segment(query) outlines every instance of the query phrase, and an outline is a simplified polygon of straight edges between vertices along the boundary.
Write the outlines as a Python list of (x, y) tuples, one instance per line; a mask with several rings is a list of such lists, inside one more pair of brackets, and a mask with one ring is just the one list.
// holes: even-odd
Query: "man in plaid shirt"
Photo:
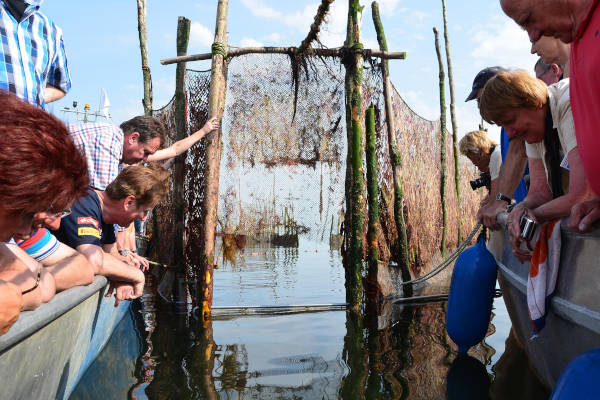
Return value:
[(62, 98), (69, 90), (71, 85), (61, 29), (57, 26), (46, 16), (39, 11), (42, 0), (0, 0), (0, 89), (13, 93), (18, 97), (32, 104), (44, 108), (45, 104)]
[(103, 190), (115, 179), (119, 172), (122, 164), (136, 164), (142, 161), (146, 161), (148, 157), (156, 152), (166, 140), (166, 129), (162, 123), (154, 117), (146, 116), (137, 116), (117, 126), (107, 122), (81, 123), (70, 124), (68, 128), (76, 146), (83, 152), (87, 160), (90, 179), (90, 186), (99, 190)]

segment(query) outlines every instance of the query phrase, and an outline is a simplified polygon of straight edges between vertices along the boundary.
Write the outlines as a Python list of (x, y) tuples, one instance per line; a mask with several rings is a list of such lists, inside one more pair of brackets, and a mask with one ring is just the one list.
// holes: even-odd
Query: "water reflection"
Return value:
[[(473, 348), (467, 356), (457, 358), (457, 349), (445, 332), (445, 303), (406, 305), (379, 304), (380, 315), (368, 319), (349, 311), (340, 311), (270, 316), (248, 316), (214, 321), (204, 329), (198, 321), (162, 308), (155, 295), (156, 282), (149, 280), (139, 313), (131, 315), (81, 382), (72, 398), (194, 399), (242, 398), (279, 399), (470, 399), (539, 399), (549, 397), (528, 370), (528, 363), (513, 337), (509, 337), (501, 357), (485, 342)], [(307, 303), (316, 294), (304, 292), (324, 288), (320, 299), (339, 301), (343, 296), (334, 277), (344, 276), (334, 254), (321, 254), (319, 259), (314, 251), (306, 252), (301, 248), (265, 250), (259, 255), (246, 255), (246, 263), (223, 266), (215, 276), (215, 287), (231, 286), (244, 293), (264, 287), (262, 304), (292, 304), (291, 299), (298, 299), (297, 303)], [(497, 306), (487, 341), (502, 352), (494, 325), (505, 326), (507, 316)], [(220, 293), (218, 305), (256, 304), (252, 296), (242, 296), (238, 293)], [(258, 249), (245, 248), (244, 254), (259, 253)], [(110, 360), (110, 369), (106, 367), (102, 360)], [(91, 388), (105, 387), (95, 394)], [(229, 283), (226, 277), (240, 279)], [(132, 341), (136, 345), (124, 344), (124, 340)], [(312, 276), (313, 287), (306, 279)], [(494, 301), (501, 306), (501, 298)]]

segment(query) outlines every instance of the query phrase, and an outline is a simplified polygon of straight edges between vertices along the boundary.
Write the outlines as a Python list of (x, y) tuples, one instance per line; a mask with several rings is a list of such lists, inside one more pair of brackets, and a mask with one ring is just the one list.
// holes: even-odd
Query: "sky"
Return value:
[[(111, 105), (110, 112), (116, 124), (142, 113), (143, 83), (137, 24), (137, 4), (135, 0), (72, 1), (60, 0), (46, 0), (42, 5), (42, 11), (56, 22), (63, 30), (73, 87), (65, 98), (49, 106), (49, 110), (63, 119), (68, 115), (60, 110), (77, 101), (80, 107), (87, 102), (94, 111), (99, 106), (101, 89), (105, 88)], [(456, 99), (457, 128), (459, 137), (476, 128), (481, 121), (475, 101), (464, 102), (471, 89), (473, 78), (484, 67), (496, 65), (512, 68), (524, 68), (532, 73), (537, 56), (529, 54), (531, 45), (525, 32), (502, 13), (498, 0), (447, 0), (448, 31)], [(379, 0), (379, 6), (389, 51), (406, 51), (406, 60), (391, 60), (391, 81), (409, 106), (424, 118), (436, 120), (440, 116), (438, 66), (432, 27), (437, 27), (443, 44), (442, 0)], [(154, 108), (160, 108), (173, 97), (175, 82), (175, 65), (163, 66), (159, 60), (176, 56), (176, 32), (178, 16), (184, 16), (192, 21), (188, 54), (208, 53), (214, 38), (217, 0), (147, 0), (148, 55), (153, 82)], [(229, 0), (228, 39), (231, 46), (298, 46), (308, 32), (320, 0)], [(320, 34), (320, 41), (329, 47), (342, 47), (345, 37), (348, 0), (335, 0)], [(371, 1), (360, 0), (365, 9), (362, 16), (362, 40), (365, 48), (378, 48), (371, 12)], [(210, 69), (210, 61), (188, 62), (188, 69)], [(490, 126), (488, 132), (498, 141), (498, 127)], [(450, 104), (449, 86), (446, 81), (446, 104)]]

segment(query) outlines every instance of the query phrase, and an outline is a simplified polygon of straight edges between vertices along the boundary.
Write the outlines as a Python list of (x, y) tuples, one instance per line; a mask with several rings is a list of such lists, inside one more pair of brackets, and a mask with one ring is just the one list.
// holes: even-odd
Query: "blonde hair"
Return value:
[(479, 105), (482, 118), (489, 123), (501, 125), (507, 111), (518, 108), (537, 108), (541, 105), (543, 106), (547, 103), (548, 95), (548, 90), (545, 83), (529, 74), (526, 70), (518, 69), (519, 70), (501, 72), (489, 79), (485, 85), (481, 96)]
[(105, 192), (112, 200), (121, 200), (129, 196), (134, 196), (138, 206), (145, 205), (156, 204), (166, 197), (169, 187), (169, 172), (160, 166), (151, 164), (146, 167), (139, 165), (128, 166), (121, 171), (115, 180), (107, 186)]
[(485, 131), (473, 131), (467, 133), (459, 142), (459, 147), (460, 153), (466, 156), (475, 155), (481, 152), (489, 154), (493, 151), (493, 147), (497, 145), (493, 140), (491, 140)]

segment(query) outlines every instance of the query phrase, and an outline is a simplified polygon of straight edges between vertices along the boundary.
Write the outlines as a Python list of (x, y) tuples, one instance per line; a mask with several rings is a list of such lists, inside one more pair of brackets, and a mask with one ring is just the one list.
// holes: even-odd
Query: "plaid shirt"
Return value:
[(95, 122), (93, 123), (80, 123), (70, 124), (68, 128), (76, 146), (84, 153), (87, 161), (90, 180), (90, 186), (99, 190), (105, 190), (106, 186), (114, 180), (120, 171), (120, 166), (122, 155), (124, 139), (123, 131), (119, 127), (109, 123), (103, 122)]
[(12, 14), (7, 10), (4, 2), (0, 0), (0, 61), (0, 88), (14, 94), (18, 97), (41, 107), (45, 107), (45, 87), (50, 85), (68, 93), (71, 86), (70, 76), (67, 65), (67, 59), (63, 43), (62, 30), (47, 17), (39, 11), (39, 1), (28, 1), (32, 5), (28, 6), (23, 15), (21, 21), (16, 21)]

